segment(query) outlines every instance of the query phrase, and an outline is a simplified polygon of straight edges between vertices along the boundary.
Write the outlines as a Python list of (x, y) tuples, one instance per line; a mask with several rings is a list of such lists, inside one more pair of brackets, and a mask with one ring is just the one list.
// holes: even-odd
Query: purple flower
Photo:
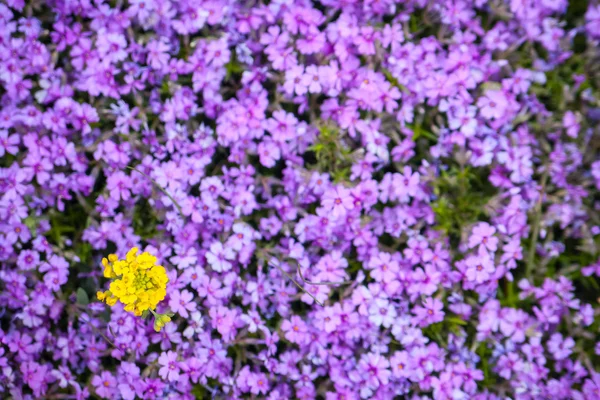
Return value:
[(18, 151), (18, 146), (20, 142), (20, 138), (17, 134), (9, 135), (8, 131), (0, 129), (0, 157), (4, 156), (6, 152), (13, 155), (16, 155)]
[(36, 268), (39, 264), (40, 259), (38, 251), (30, 250), (23, 250), (19, 255), (18, 259), (17, 264), (21, 269), (26, 270), (30, 270)]
[(257, 395), (261, 394), (266, 395), (269, 389), (269, 382), (265, 374), (261, 373), (251, 374), (248, 378), (248, 385), (250, 388), (250, 393)]
[(423, 302), (423, 306), (416, 306), (413, 310), (415, 315), (415, 319), (419, 324), (421, 326), (425, 326), (442, 321), (444, 317), (443, 307), (443, 303), (439, 300), (435, 298), (426, 298)]
[(577, 116), (571, 111), (567, 111), (564, 115), (562, 120), (563, 126), (566, 130), (567, 135), (572, 138), (576, 138), (578, 134), (580, 129), (580, 125)]
[(378, 354), (372, 353), (368, 353), (362, 357), (358, 364), (358, 366), (363, 375), (367, 385), (372, 388), (376, 388), (382, 385), (386, 385), (388, 384), (391, 373), (389, 369), (390, 365), (389, 361), (384, 357)]
[(158, 364), (161, 366), (159, 370), (159, 376), (164, 379), (171, 381), (175, 381), (179, 378), (180, 372), (180, 368), (179, 363), (177, 360), (178, 356), (176, 352), (172, 351), (164, 352), (158, 357)]
[(481, 115), (487, 119), (501, 119), (506, 111), (508, 107), (508, 102), (505, 95), (502, 91), (494, 90), (488, 90), (484, 96), (480, 97), (477, 102), (477, 106), (479, 107)]
[(210, 247), (210, 251), (206, 253), (206, 258), (212, 269), (217, 272), (226, 272), (232, 268), (232, 264), (233, 263), (229, 262), (235, 258), (235, 254), (232, 248), (228, 247), (224, 247), (221, 242), (213, 242)]
[(212, 327), (218, 331), (222, 336), (225, 341), (232, 340), (236, 332), (235, 325), (237, 321), (237, 316), (235, 311), (229, 309), (223, 306), (220, 306), (211, 308), (209, 312), (209, 316), (211, 317)]
[(193, 298), (192, 293), (186, 290), (180, 291), (173, 291), (170, 295), (169, 305), (172, 311), (181, 315), (182, 317), (187, 318), (189, 317), (189, 312), (196, 310), (196, 303), (192, 302)]
[(120, 170), (111, 175), (107, 179), (107, 188), (110, 192), (110, 197), (113, 199), (118, 201), (120, 199), (127, 200), (131, 197), (130, 190), (129, 191), (131, 184), (130, 177)]
[(491, 252), (495, 252), (497, 248), (498, 240), (497, 238), (493, 236), (496, 232), (496, 229), (490, 225), (486, 223), (479, 223), (474, 227), (471, 235), (469, 238), (469, 247), (482, 246)]
[(375, 256), (371, 257), (369, 263), (369, 267), (372, 268), (371, 275), (374, 279), (378, 281), (389, 282), (394, 279), (399, 270), (399, 266), (397, 261), (393, 260), (390, 254), (382, 252), (380, 252)]
[(94, 385), (95, 390), (96, 394), (102, 398), (108, 399), (112, 398), (116, 395), (117, 381), (115, 377), (107, 371), (103, 371), (100, 375), (95, 375), (92, 379), (92, 385)]
[(287, 94), (290, 95), (295, 94), (300, 96), (307, 93), (307, 88), (303, 78), (304, 78), (304, 66), (293, 66), (286, 71), (286, 79), (285, 83), (283, 87)]
[(493, 262), (487, 254), (483, 253), (482, 254), (470, 256), (466, 259), (466, 264), (467, 268), (466, 273), (467, 280), (478, 283), (482, 283), (488, 280), (491, 276), (495, 270)]
[(337, 186), (336, 188), (325, 191), (322, 197), (321, 202), (322, 206), (326, 209), (331, 211), (331, 216), (335, 219), (345, 216), (348, 211), (354, 208), (353, 200), (350, 191), (341, 186)]
[[(393, 1), (245, 2), (215, 0), (99, 2), (44, 2), (44, 8), (28, 7), (24, 0), (8, 0), (0, 4), (0, 250), (0, 398), (188, 398), (201, 390), (207, 397), (288, 399), (433, 398), (447, 399), (546, 398), (582, 399), (595, 396), (600, 380), (592, 365), (600, 350), (593, 337), (598, 311), (593, 289), (600, 267), (597, 255), (600, 161), (597, 154), (598, 91), (595, 66), (600, 41), (600, 7), (594, 1), (574, 13), (566, 0), (531, 2), (511, 0), (491, 9), (484, 0), (427, 2), (412, 0), (396, 6)], [(87, 292), (110, 289), (100, 261), (113, 252), (123, 256), (135, 245), (157, 256), (170, 278), (166, 296), (155, 311), (178, 315), (159, 332), (119, 302), (112, 307), (82, 297), (80, 286)]]
[(397, 378), (402, 378), (407, 379), (412, 376), (411, 363), (409, 355), (406, 351), (396, 351), (390, 359), (390, 363), (392, 371), (392, 375)]
[(312, 65), (307, 67), (301, 80), (302, 85), (306, 87), (309, 93), (321, 93), (322, 87), (320, 81), (320, 75), (319, 71), (316, 66)]
[(271, 168), (275, 166), (276, 162), (280, 159), (281, 155), (279, 148), (274, 142), (270, 141), (262, 141), (258, 146), (257, 150), (260, 160), (261, 164), (266, 167)]
[(285, 333), (285, 338), (293, 343), (301, 344), (305, 344), (309, 339), (307, 326), (298, 316), (294, 315), (289, 319), (284, 320), (281, 326), (281, 330)]
[(548, 348), (549, 352), (553, 355), (556, 360), (562, 360), (570, 356), (575, 345), (575, 341), (570, 337), (565, 338), (559, 333), (554, 333), (550, 338), (548, 344)]
[(387, 300), (383, 299), (375, 299), (369, 308), (369, 320), (376, 325), (381, 326), (388, 328), (392, 325), (397, 315), (396, 310)]

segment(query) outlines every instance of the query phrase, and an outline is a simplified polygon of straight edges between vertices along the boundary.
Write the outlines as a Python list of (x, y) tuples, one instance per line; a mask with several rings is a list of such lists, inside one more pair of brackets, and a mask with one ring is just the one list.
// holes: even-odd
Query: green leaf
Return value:
[(33, 236), (34, 234), (35, 236), (35, 231), (37, 226), (37, 222), (36, 218), (32, 216), (29, 216), (25, 218), (24, 223), (28, 228)]
[(445, 319), (448, 323), (461, 325), (463, 326), (468, 324), (468, 322), (459, 318), (460, 317), (449, 316), (451, 317), (446, 317)]
[(397, 79), (394, 77), (390, 71), (384, 68), (383, 72), (386, 78), (390, 83), (392, 86), (396, 87), (405, 93), (410, 93), (410, 90), (403, 85), (399, 83)]
[(495, 376), (492, 374), (490, 366), (488, 360), (491, 358), (492, 352), (487, 346), (486, 342), (481, 342), (476, 351), (477, 355), (480, 357), (481, 367), (484, 377), (482, 384), (484, 387), (488, 387), (496, 382)]
[(205, 398), (207, 398), (208, 393), (207, 392), (203, 386), (199, 384), (198, 384), (193, 387), (191, 392), (197, 400), (201, 400)]
[(75, 253), (79, 258), (81, 263), (86, 264), (91, 263), (91, 259), (92, 249), (91, 245), (89, 243), (81, 242), (77, 242), (77, 244), (73, 247)]
[(87, 293), (83, 288), (79, 287), (76, 292), (77, 300), (77, 304), (84, 305), (88, 305), (89, 303), (89, 297)]
[(310, 147), (310, 151), (311, 150), (315, 152), (319, 152), (323, 150), (324, 149), (324, 145), (321, 143), (316, 143)]
[(164, 96), (166, 96), (170, 95), (170, 90), (168, 81), (164, 80), (161, 86), (160, 94)]
[(496, 82), (486, 82), (482, 84), (481, 87), (483, 91), (490, 90), (500, 90), (502, 89), (502, 85), (500, 83)]

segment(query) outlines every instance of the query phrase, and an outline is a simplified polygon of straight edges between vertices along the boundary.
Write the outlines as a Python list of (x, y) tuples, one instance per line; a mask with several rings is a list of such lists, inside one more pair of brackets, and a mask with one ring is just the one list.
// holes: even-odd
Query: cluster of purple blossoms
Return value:
[[(6, 0), (0, 4), (0, 399), (193, 399), (197, 398), (340, 399), (600, 399), (600, 172), (600, 5), (596, 1), (534, 0), (319, 0), (238, 1), (234, 0), (32, 0)], [(157, 311), (175, 313), (170, 323), (156, 333), (151, 321), (93, 300), (95, 291), (107, 289), (100, 260), (111, 252), (123, 257), (133, 246), (157, 256), (168, 272), (167, 296)]]

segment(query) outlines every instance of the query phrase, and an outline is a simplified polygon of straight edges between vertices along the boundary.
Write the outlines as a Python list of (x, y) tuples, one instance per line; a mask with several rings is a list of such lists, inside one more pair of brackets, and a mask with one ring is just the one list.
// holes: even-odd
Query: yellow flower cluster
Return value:
[(167, 321), (163, 315), (154, 313), (158, 303), (166, 297), (166, 285), (168, 281), (165, 268), (156, 264), (158, 258), (146, 252), (137, 255), (139, 249), (134, 247), (127, 254), (125, 260), (120, 260), (114, 253), (101, 260), (104, 267), (104, 276), (112, 280), (108, 291), (102, 292), (97, 292), (97, 296), (100, 301), (104, 301), (112, 307), (118, 300), (125, 305), (125, 310), (139, 316), (148, 310), (154, 314), (157, 322), (160, 322), (158, 329), (162, 328)]

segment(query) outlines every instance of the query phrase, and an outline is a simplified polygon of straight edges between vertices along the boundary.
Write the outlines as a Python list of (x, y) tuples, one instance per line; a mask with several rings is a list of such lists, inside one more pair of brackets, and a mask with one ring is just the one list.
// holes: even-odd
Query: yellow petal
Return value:
[(134, 247), (127, 253), (126, 258), (128, 262), (131, 262), (135, 260), (138, 249), (137, 247)]
[[(129, 304), (133, 305), (137, 299), (137, 296), (134, 294), (127, 294), (129, 295), (122, 296), (120, 299), (122, 303), (129, 305)], [(126, 310), (128, 311), (132, 311), (133, 309), (133, 308), (130, 310)]]
[(138, 263), (143, 265), (146, 267), (144, 268), (149, 268), (153, 266), (157, 261), (157, 257), (154, 256), (146, 252), (145, 252), (138, 256), (137, 259)]
[(122, 275), (125, 273), (128, 266), (127, 262), (122, 260), (117, 260), (113, 265), (113, 271), (115, 271), (115, 274), (118, 275)]
[(110, 306), (114, 306), (118, 300), (117, 297), (112, 296), (106, 299), (106, 303)]
[(107, 295), (105, 292), (99, 291), (97, 293), (97, 297), (99, 301), (104, 301), (106, 299)]
[(104, 269), (103, 274), (105, 278), (112, 278), (116, 277), (112, 267), (111, 266), (107, 264)]

